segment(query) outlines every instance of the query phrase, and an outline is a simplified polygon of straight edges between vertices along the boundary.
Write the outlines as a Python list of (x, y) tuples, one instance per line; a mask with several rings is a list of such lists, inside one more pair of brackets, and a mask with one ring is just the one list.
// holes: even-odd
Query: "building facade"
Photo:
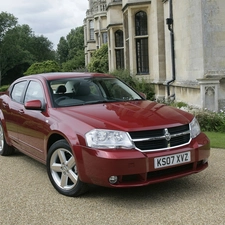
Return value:
[(181, 101), (198, 108), (206, 108), (217, 111), (225, 107), (225, 0), (106, 0), (89, 0), (89, 7), (84, 21), (86, 66), (90, 61), (92, 52), (100, 47), (103, 43), (108, 43), (109, 59), (109, 72), (118, 69), (127, 69), (131, 71), (131, 74), (139, 78), (143, 78), (148, 81), (155, 84), (156, 99), (172, 98), (177, 101)]

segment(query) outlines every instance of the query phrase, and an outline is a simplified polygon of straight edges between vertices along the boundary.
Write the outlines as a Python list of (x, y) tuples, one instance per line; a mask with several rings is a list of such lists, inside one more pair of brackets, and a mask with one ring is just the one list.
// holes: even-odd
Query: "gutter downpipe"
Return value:
[(176, 80), (175, 63), (175, 55), (174, 38), (173, 21), (173, 4), (172, 0), (169, 0), (169, 10), (170, 18), (168, 18), (166, 19), (166, 23), (170, 32), (171, 46), (171, 55), (172, 71), (172, 79), (167, 82), (167, 91), (168, 99), (172, 97), (175, 99), (175, 93), (172, 95), (170, 95), (170, 84)]

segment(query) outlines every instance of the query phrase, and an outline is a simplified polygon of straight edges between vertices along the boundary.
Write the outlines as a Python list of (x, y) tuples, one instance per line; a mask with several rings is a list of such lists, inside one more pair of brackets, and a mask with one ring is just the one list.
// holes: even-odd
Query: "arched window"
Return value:
[(136, 33), (135, 31), (136, 36), (140, 36), (149, 34), (148, 33), (147, 28), (147, 14), (145, 12), (141, 11), (137, 13), (136, 12), (135, 19), (135, 29)]
[(119, 30), (118, 29), (115, 33), (115, 46), (118, 47), (123, 47), (124, 46), (123, 35), (123, 31)]
[(94, 40), (94, 24), (93, 20), (90, 20), (89, 23), (89, 28), (90, 36), (90, 40)]
[(135, 14), (135, 29), (136, 49), (136, 54), (137, 70), (137, 74), (148, 74), (149, 72), (149, 59), (148, 40), (148, 34), (147, 19), (147, 15), (145, 12), (141, 11)]
[(116, 62), (116, 68), (119, 69), (123, 69), (124, 67), (124, 48), (123, 31), (121, 30), (117, 30), (115, 33), (115, 46)]

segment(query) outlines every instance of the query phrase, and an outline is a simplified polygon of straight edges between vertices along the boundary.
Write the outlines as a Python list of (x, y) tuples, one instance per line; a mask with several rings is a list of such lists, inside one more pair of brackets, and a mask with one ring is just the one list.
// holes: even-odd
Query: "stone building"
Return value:
[(217, 111), (225, 107), (225, 0), (89, 0), (89, 5), (84, 22), (85, 40), (86, 66), (89, 62), (93, 51), (97, 49), (104, 43), (108, 42), (109, 54), (109, 71), (122, 68), (129, 69), (133, 75), (155, 84), (156, 98), (160, 99), (165, 98), (173, 98), (177, 101), (181, 101), (200, 108), (206, 108)]

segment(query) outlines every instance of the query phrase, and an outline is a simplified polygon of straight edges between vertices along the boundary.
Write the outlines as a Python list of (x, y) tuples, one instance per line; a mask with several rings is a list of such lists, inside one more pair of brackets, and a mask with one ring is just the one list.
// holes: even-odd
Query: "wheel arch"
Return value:
[(78, 145), (78, 141), (79, 143), (77, 136), (75, 134), (74, 136), (76, 136), (72, 140), (71, 137), (67, 137), (63, 134), (59, 133), (52, 133), (49, 137), (47, 141), (46, 150), (46, 158), (48, 153), (48, 152), (50, 148), (56, 141), (64, 139), (65, 140), (66, 140), (69, 145), (72, 151), (73, 148), (73, 145)]
[(52, 145), (53, 144), (57, 141), (63, 139), (65, 139), (66, 141), (66, 139), (63, 135), (56, 133), (53, 134), (52, 133), (48, 139), (47, 144), (46, 153), (48, 153), (49, 149)]

